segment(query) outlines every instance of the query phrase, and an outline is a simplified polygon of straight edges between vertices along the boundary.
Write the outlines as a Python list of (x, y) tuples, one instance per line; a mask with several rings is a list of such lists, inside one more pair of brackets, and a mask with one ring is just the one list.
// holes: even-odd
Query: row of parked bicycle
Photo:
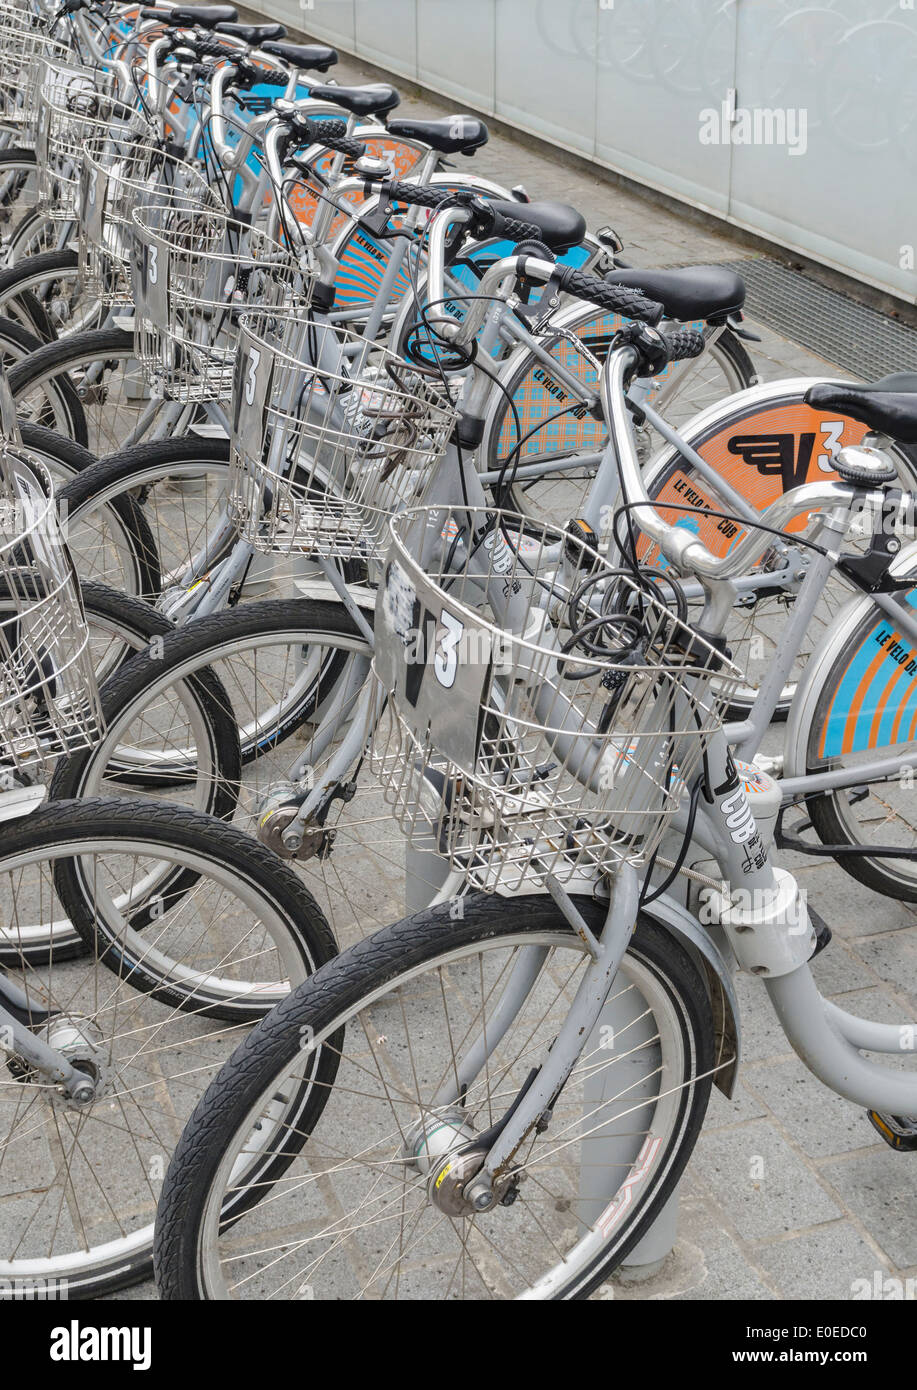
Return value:
[(861, 1105), (893, 1149), (917, 1148), (917, 1087), (901, 1027), (851, 1017), (819, 996), (808, 966), (831, 932), (777, 861), (784, 845), (828, 856), (877, 893), (917, 902), (917, 840), (909, 779), (917, 721), (914, 510), (917, 475), (917, 372), (865, 386), (816, 378), (759, 383), (744, 345), (742, 279), (719, 268), (633, 269), (609, 228), (590, 234), (579, 211), (455, 167), (489, 138), (477, 118), (401, 119), (393, 87), (335, 84), (333, 48), (288, 42), (281, 24), (241, 25), (231, 6), (0, 2), (0, 349), (5, 367), (0, 398), (0, 1280), (17, 1295), (97, 1296), (149, 1276), (165, 1298), (586, 1297), (625, 1260), (674, 1191), (702, 1124), (712, 1084), (730, 1094), (742, 1053), (735, 971), (762, 978), (791, 1043), (825, 1085)]

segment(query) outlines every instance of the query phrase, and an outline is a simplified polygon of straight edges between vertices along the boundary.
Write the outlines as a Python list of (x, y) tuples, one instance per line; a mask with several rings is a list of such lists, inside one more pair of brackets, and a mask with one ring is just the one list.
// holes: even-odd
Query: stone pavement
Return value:
[[(917, 1296), (917, 1161), (892, 1152), (880, 1142), (861, 1111), (825, 1090), (795, 1057), (779, 1027), (762, 985), (746, 976), (737, 981), (743, 1016), (745, 1061), (734, 1102), (714, 1091), (706, 1124), (685, 1178), (678, 1244), (658, 1274), (642, 1284), (606, 1288), (597, 1297), (628, 1299), (851, 1299), (857, 1288), (890, 1278), (913, 1279), (911, 1297)], [(876, 1020), (917, 1020), (917, 912), (912, 906), (874, 895), (833, 864), (784, 855), (781, 861), (796, 871), (812, 902), (834, 931), (834, 941), (813, 967), (822, 992), (845, 1008)], [(627, 258), (640, 265), (733, 261), (753, 254), (732, 238), (564, 163), (564, 155), (549, 156), (500, 134), (471, 161), (456, 161), (509, 186), (522, 182), (531, 196), (569, 200), (582, 210), (591, 229), (610, 223), (624, 240)], [(752, 322), (763, 342), (748, 345), (763, 378), (837, 370), (785, 338)], [(401, 115), (439, 115), (446, 109), (411, 94), (405, 83)], [(357, 62), (344, 59), (334, 73), (341, 82), (372, 80)], [(149, 1283), (122, 1296), (134, 1298), (156, 1297)]]

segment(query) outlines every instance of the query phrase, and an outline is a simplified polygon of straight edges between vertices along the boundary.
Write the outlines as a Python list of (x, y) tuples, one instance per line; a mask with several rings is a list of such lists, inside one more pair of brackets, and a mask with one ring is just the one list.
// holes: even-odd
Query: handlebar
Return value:
[[(611, 284), (578, 270), (533, 256), (515, 256), (501, 259), (484, 273), (462, 323), (447, 315), (427, 314), (430, 321), (437, 320), (438, 330), (457, 346), (467, 345), (478, 334), (488, 311), (488, 300), (494, 296), (507, 275), (543, 283), (552, 280), (564, 292), (630, 318), (656, 323), (664, 314), (663, 306), (635, 289)], [(431, 307), (442, 303), (447, 297), (445, 285), (446, 240), (453, 227), (462, 226), (477, 239), (493, 237), (519, 242), (542, 242), (543, 228), (500, 212), (481, 198), (390, 180), (364, 180), (364, 191), (376, 190), (391, 201), (428, 207), (437, 212), (428, 229), (428, 297)]]
[[(655, 541), (664, 557), (682, 573), (723, 580), (738, 573), (760, 556), (762, 540), (753, 523), (723, 557), (715, 557), (694, 533), (665, 521), (647, 493), (636, 449), (631, 416), (627, 403), (627, 382), (634, 369), (645, 370), (645, 363), (635, 346), (626, 343), (609, 352), (602, 375), (602, 399), (612, 447), (617, 457), (623, 494), (641, 531)], [(880, 505), (885, 495), (879, 490), (865, 494), (840, 481), (825, 480), (796, 487), (778, 497), (760, 516), (761, 527), (781, 531), (794, 519), (820, 507), (849, 508), (854, 497), (870, 505)], [(681, 356), (697, 356), (696, 330), (678, 329), (667, 336), (659, 334), (665, 350)]]

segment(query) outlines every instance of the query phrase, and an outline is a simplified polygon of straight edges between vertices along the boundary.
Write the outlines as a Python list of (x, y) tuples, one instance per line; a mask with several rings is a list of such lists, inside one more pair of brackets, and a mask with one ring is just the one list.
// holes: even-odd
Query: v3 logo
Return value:
[(826, 421), (819, 424), (817, 431), (768, 433), (759, 435), (735, 435), (727, 441), (728, 452), (741, 457), (746, 466), (753, 467), (763, 476), (780, 475), (783, 490), (787, 491), (806, 482), (816, 445), (820, 443), (822, 451), (817, 456), (817, 467), (824, 472), (834, 472), (833, 453), (839, 448), (846, 421)]

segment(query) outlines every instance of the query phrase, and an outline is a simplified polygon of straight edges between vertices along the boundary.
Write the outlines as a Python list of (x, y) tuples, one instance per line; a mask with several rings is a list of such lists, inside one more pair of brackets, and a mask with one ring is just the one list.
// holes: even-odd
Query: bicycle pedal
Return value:
[(917, 1151), (917, 1119), (897, 1116), (870, 1110), (866, 1112), (868, 1120), (889, 1146), (897, 1152)]

